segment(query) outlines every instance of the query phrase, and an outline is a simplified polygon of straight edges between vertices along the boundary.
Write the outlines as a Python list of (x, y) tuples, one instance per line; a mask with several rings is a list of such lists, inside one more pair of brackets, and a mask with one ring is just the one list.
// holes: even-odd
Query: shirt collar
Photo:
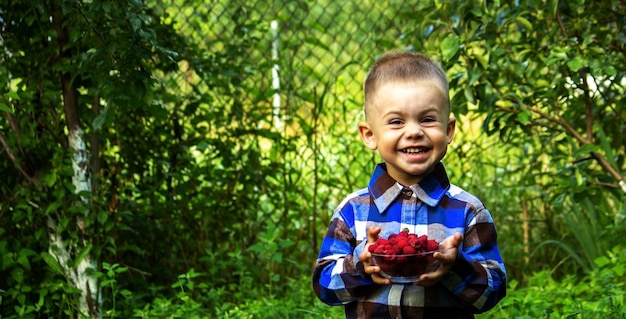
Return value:
[[(376, 167), (369, 184), (368, 188), (380, 213), (383, 213), (401, 193), (405, 186), (396, 181), (387, 173), (385, 164), (380, 162)], [(450, 186), (449, 180), (443, 164), (440, 162), (435, 167), (432, 173), (417, 184), (411, 185), (409, 188), (416, 194), (417, 198), (429, 206), (436, 206), (446, 193)]]

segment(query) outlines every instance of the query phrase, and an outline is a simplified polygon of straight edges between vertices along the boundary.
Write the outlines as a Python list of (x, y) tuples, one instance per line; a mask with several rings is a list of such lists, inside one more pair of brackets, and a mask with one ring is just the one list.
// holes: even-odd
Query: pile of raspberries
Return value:
[(368, 247), (368, 251), (373, 254), (374, 263), (380, 267), (384, 276), (399, 277), (407, 277), (418, 276), (425, 272), (427, 267), (434, 261), (431, 252), (439, 250), (439, 244), (436, 240), (428, 239), (427, 235), (418, 236), (415, 234), (409, 234), (408, 229), (405, 229), (396, 234), (392, 234), (386, 239), (380, 238)]

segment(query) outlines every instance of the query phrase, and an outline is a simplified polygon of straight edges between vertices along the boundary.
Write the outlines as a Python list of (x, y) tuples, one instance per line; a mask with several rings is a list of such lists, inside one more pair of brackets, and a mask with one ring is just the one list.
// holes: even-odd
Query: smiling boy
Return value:
[[(367, 188), (359, 190), (347, 196), (335, 211), (330, 225), (322, 244), (313, 275), (313, 287), (320, 300), (331, 305), (344, 305), (346, 318), (474, 318), (473, 314), (486, 311), (494, 307), (506, 294), (506, 271), (498, 249), (496, 230), (490, 213), (479, 199), (451, 183), (441, 162), (454, 135), (456, 120), (450, 110), (447, 78), (444, 71), (433, 61), (424, 55), (407, 52), (393, 52), (382, 56), (369, 71), (364, 84), (366, 122), (359, 124), (359, 134), (366, 147), (379, 153), (384, 163), (377, 165)], [(441, 264), (435, 272), (423, 275), (418, 282), (410, 285), (397, 285), (379, 275), (380, 268), (371, 264), (371, 255), (366, 248), (380, 237), (385, 238), (404, 229), (419, 235), (425, 235), (442, 243), (442, 250), (433, 255)]]

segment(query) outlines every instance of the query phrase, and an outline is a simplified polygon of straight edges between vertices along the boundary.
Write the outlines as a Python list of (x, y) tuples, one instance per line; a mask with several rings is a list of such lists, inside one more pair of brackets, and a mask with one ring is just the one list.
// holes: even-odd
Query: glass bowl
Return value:
[(371, 253), (372, 257), (372, 263), (381, 269), (380, 275), (385, 278), (389, 278), (392, 283), (413, 283), (419, 281), (421, 275), (433, 272), (439, 267), (439, 261), (433, 258), (434, 251), (420, 253), (392, 255), (393, 254), (381, 254)]

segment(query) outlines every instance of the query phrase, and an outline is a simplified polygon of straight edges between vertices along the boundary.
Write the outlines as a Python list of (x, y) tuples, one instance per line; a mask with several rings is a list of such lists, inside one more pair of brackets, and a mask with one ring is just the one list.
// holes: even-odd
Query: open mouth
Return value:
[(428, 151), (428, 149), (426, 148), (421, 147), (417, 148), (409, 148), (401, 150), (401, 152), (408, 154), (418, 154), (423, 153)]

